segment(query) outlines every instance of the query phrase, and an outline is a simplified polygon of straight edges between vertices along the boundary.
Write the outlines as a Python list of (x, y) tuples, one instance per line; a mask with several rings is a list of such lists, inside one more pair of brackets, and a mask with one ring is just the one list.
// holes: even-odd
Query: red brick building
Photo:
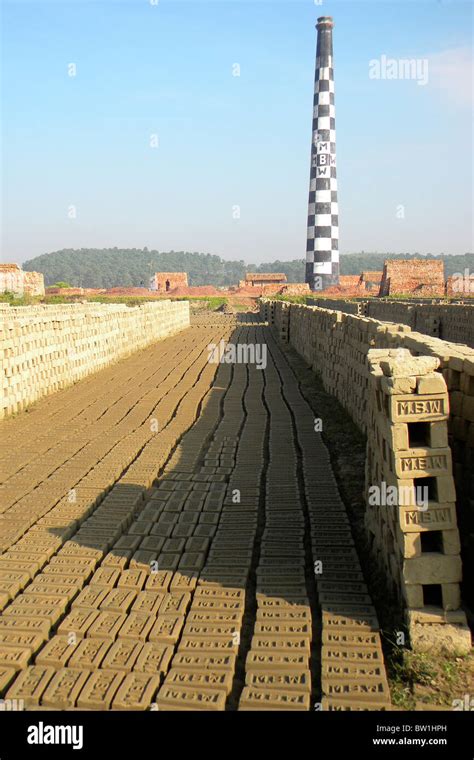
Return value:
[(150, 278), (150, 289), (161, 293), (171, 291), (177, 288), (188, 288), (187, 272), (157, 272)]

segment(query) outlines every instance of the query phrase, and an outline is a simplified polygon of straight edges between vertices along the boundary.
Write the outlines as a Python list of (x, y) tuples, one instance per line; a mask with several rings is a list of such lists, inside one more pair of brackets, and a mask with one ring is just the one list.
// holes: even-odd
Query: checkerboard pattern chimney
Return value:
[(331, 17), (320, 17), (316, 26), (318, 31), (315, 78), (309, 202), (308, 211), (306, 266), (306, 281), (312, 290), (321, 290), (339, 284), (338, 215), (336, 164), (334, 81), (332, 29), (334, 25)]

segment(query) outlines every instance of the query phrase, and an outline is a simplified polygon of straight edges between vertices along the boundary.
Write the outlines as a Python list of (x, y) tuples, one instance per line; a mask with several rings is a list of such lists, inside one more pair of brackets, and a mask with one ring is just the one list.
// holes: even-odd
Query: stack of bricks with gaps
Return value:
[(2, 362), (0, 418), (20, 411), (43, 396), (68, 386), (82, 378), (130, 354), (189, 326), (189, 302), (159, 301), (131, 308), (123, 304), (69, 304), (53, 306), (10, 307), (0, 311), (0, 358)]
[(373, 548), (406, 607), (408, 627), (413, 648), (422, 651), (444, 648), (468, 653), (471, 643), (464, 612), (460, 608), (460, 582), (462, 573), (455, 504), (456, 499), (447, 431), (449, 403), (446, 385), (442, 375), (436, 371), (440, 361), (435, 357), (413, 357), (407, 349), (371, 350), (367, 356), (371, 372), (369, 418), (366, 470), (367, 527), (372, 538)]

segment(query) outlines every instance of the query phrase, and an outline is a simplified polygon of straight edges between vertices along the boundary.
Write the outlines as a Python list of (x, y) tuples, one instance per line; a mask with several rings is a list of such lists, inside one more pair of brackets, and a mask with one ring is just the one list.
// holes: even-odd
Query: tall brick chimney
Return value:
[(333, 51), (332, 30), (334, 25), (331, 17), (319, 17), (316, 27), (318, 31), (316, 61), (312, 137), (310, 184), (307, 228), (306, 281), (312, 290), (323, 290), (328, 287), (339, 284), (338, 215), (336, 161)]

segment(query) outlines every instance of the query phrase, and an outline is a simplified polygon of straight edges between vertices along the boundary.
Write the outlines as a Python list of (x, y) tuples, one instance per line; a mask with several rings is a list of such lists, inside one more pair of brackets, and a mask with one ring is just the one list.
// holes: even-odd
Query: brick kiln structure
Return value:
[(385, 260), (379, 296), (391, 296), (405, 294), (412, 294), (418, 296), (444, 297), (445, 292), (444, 265), (443, 261), (414, 259), (408, 260)]
[(0, 292), (10, 292), (20, 296), (26, 295), (37, 296), (41, 296), (45, 294), (44, 285), (44, 278), (42, 273), (26, 271), (22, 270), (18, 264), (0, 264)]
[(284, 273), (246, 273), (245, 280), (239, 281), (239, 288), (257, 287), (261, 287), (265, 285), (277, 285), (280, 287), (286, 284), (287, 278)]
[(168, 292), (180, 288), (188, 288), (188, 280), (186, 272), (159, 272), (154, 274), (150, 280), (150, 289), (159, 292)]

